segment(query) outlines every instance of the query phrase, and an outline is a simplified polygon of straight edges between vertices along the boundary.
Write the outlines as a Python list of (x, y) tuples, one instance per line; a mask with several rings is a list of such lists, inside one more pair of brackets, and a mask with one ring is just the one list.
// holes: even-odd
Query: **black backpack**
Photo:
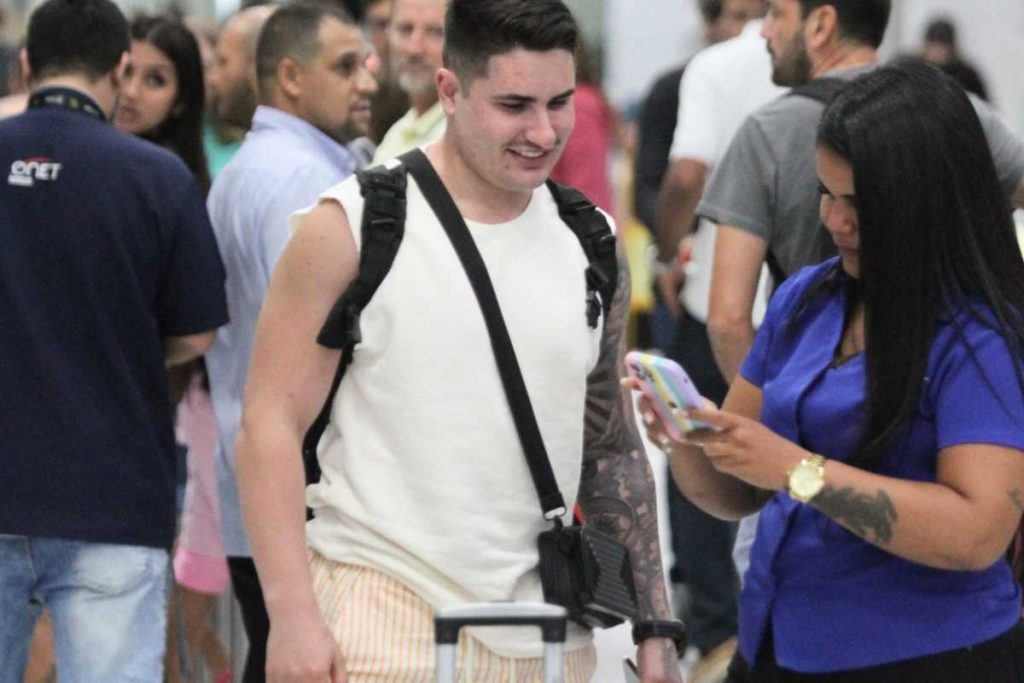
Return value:
[[(317, 337), (319, 345), (342, 352), (325, 404), (305, 435), (302, 448), (307, 484), (315, 483), (320, 477), (317, 447), (330, 418), (331, 408), (340, 383), (352, 359), (354, 349), (361, 341), (359, 321), (361, 313), (389, 272), (402, 241), (406, 216), (407, 163), (390, 168), (378, 166), (356, 173), (364, 202), (359, 270), (355, 279), (335, 303)], [(560, 217), (576, 236), (589, 262), (585, 274), (587, 286), (587, 324), (596, 328), (602, 310), (607, 316), (618, 281), (618, 268), (615, 237), (602, 213), (579, 191), (548, 180), (547, 185), (557, 205)], [(418, 148), (397, 158), (403, 162), (410, 154), (423, 155)]]

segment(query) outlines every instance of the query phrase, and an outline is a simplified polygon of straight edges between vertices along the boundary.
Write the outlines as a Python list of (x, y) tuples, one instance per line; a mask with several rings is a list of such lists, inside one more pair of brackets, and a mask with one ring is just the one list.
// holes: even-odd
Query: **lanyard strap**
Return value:
[(53, 87), (39, 90), (32, 94), (28, 104), (28, 108), (59, 108), (72, 111), (82, 112), (103, 121), (108, 120), (95, 101), (86, 95), (74, 89), (62, 87)]
[(515, 353), (500, 307), (485, 265), (462, 216), (435, 170), (421, 150), (415, 149), (399, 157), (401, 162), (407, 167), (447, 234), (467, 274), (483, 314), (505, 393), (538, 495), (545, 518), (554, 521), (566, 513), (565, 503), (558, 488)]

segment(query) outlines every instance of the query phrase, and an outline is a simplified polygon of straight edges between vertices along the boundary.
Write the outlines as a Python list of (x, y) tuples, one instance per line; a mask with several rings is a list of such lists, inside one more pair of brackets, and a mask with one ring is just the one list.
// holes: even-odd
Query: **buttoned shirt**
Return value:
[[(761, 513), (741, 598), (740, 651), (748, 663), (755, 660), (767, 628), (772, 628), (776, 659), (782, 667), (805, 673), (825, 673), (884, 664), (978, 644), (1004, 633), (1020, 619), (1021, 592), (1005, 559), (980, 572), (935, 569), (897, 556), (854, 535), (810, 505), (802, 504), (780, 491), (766, 504)], [(847, 279), (835, 258), (794, 274), (777, 292), (740, 374), (762, 391), (761, 423), (782, 436), (830, 459), (846, 462), (853, 457), (860, 439), (866, 390), (866, 361), (863, 352), (837, 367), (833, 360), (844, 330)], [(936, 482), (939, 452), (951, 446), (978, 443), (1024, 449), (1024, 403), (1013, 358), (1001, 334), (962, 310), (939, 315), (918, 406), (899, 439), (883, 453), (876, 471), (879, 475), (918, 482)], [(986, 319), (994, 319), (984, 303), (972, 300), (971, 306)]]
[(234, 445), (240, 423), (242, 394), (248, 370), (255, 326), (275, 264), (286, 246), (288, 238), (287, 218), (293, 212), (316, 202), (318, 195), (355, 172), (357, 159), (347, 148), (307, 122), (275, 108), (260, 106), (255, 113), (252, 127), (236, 155), (217, 176), (208, 198), (208, 208), (227, 273), (227, 296), (231, 322), (219, 330), (215, 344), (206, 356), (218, 433), (217, 469), (225, 550), (228, 556), (250, 556), (241, 516), (234, 470)]
[(415, 109), (411, 109), (389, 129), (377, 149), (373, 161), (374, 165), (382, 163), (414, 148), (422, 147), (440, 138), (446, 128), (447, 120), (440, 101), (421, 115), (417, 113)]

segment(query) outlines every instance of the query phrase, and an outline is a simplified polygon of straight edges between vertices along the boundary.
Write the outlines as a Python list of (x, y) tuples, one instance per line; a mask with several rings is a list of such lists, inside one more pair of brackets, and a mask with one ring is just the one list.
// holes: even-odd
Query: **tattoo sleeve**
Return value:
[(894, 523), (898, 520), (897, 512), (889, 495), (884, 489), (879, 489), (874, 496), (856, 491), (851, 486), (838, 489), (826, 485), (810, 504), (857, 535), (883, 546), (892, 540)]
[(1018, 511), (1024, 513), (1024, 495), (1019, 488), (1014, 488), (1007, 493), (1015, 507)]
[(630, 301), (629, 269), (620, 253), (618, 283), (614, 298), (605, 322), (598, 363), (588, 378), (585, 418), (584, 459), (579, 495), (579, 503), (587, 522), (602, 531), (622, 540), (630, 549), (641, 619), (673, 619), (666, 593), (658, 534), (656, 494), (652, 472), (635, 423), (630, 396), (620, 386)]

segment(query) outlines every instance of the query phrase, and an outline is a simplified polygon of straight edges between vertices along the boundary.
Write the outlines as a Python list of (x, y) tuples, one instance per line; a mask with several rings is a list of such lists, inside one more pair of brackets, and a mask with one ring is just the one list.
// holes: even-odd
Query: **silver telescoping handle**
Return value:
[(455, 683), (458, 635), (462, 627), (503, 625), (540, 627), (544, 644), (544, 683), (562, 683), (563, 650), (567, 625), (567, 613), (563, 607), (544, 603), (509, 603), (482, 603), (470, 604), (438, 610), (435, 616), (436, 658), (436, 673), (438, 683)]

